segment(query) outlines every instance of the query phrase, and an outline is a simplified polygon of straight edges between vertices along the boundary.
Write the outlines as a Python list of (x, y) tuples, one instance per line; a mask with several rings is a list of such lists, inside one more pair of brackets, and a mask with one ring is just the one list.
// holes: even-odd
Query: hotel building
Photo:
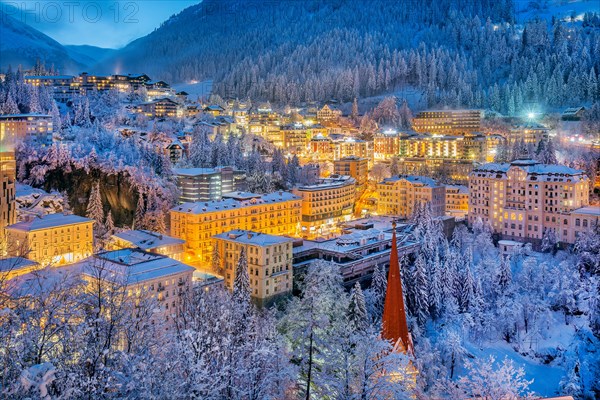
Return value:
[(173, 169), (173, 174), (175, 175), (180, 192), (179, 203), (192, 202), (221, 200), (223, 194), (241, 190), (243, 189), (245, 172), (236, 170), (232, 167), (219, 167), (215, 168), (177, 168)]
[(293, 189), (293, 193), (302, 199), (302, 208), (301, 235), (306, 238), (326, 237), (331, 235), (339, 230), (338, 223), (349, 220), (353, 210), (356, 192), (356, 180), (348, 176), (333, 175), (329, 178), (326, 178), (313, 185), (300, 186)]
[(40, 146), (51, 146), (53, 138), (53, 125), (51, 116), (44, 114), (15, 114), (11, 115), (0, 115), (0, 129), (4, 130), (5, 134), (13, 135), (16, 141), (29, 140)]
[(173, 259), (181, 261), (184, 251), (184, 240), (168, 236), (160, 233), (144, 230), (126, 230), (112, 235), (110, 245), (112, 249), (136, 248), (145, 251), (164, 255)]
[[(9, 250), (18, 252), (10, 255), (19, 256), (23, 255), (31, 260), (43, 265), (48, 264), (59, 265), (73, 263), (91, 255), (93, 251), (93, 220), (75, 215), (51, 214), (40, 217), (30, 217), (26, 220), (6, 227)], [(21, 253), (24, 248), (26, 253)]]
[(287, 192), (278, 192), (262, 195), (247, 193), (235, 192), (227, 195), (223, 200), (217, 201), (184, 203), (170, 210), (171, 235), (186, 241), (185, 247), (188, 255), (199, 258), (202, 262), (209, 262), (212, 256), (212, 236), (232, 230), (240, 229), (276, 235), (297, 235), (302, 207), (302, 198)]
[(446, 215), (455, 217), (461, 219), (466, 219), (468, 212), (469, 198), (469, 194), (468, 187), (460, 185), (446, 185), (446, 196), (445, 200), (446, 208)]
[(0, 255), (3, 255), (6, 250), (6, 244), (4, 240), (4, 231), (6, 226), (14, 224), (16, 220), (16, 201), (15, 203), (16, 190), (15, 186), (16, 180), (16, 165), (14, 147), (14, 131), (6, 129), (5, 124), (0, 124), (0, 182), (1, 186), (0, 197), (0, 242), (4, 242), (0, 248)]
[(266, 304), (278, 297), (290, 294), (293, 288), (293, 280), (292, 255), (293, 239), (281, 236), (277, 236), (246, 230), (234, 230), (214, 236), (215, 245), (220, 256), (221, 268), (224, 272), (225, 283), (228, 288), (232, 289), (238, 263), (242, 249), (244, 250), (248, 265), (248, 270), (252, 298), (260, 305)]
[(379, 197), (377, 211), (379, 215), (386, 215), (395, 216), (404, 219), (410, 218), (414, 212), (414, 207), (417, 202), (430, 204), (433, 218), (445, 215), (445, 187), (436, 183), (433, 179), (421, 176), (397, 176), (385, 179), (377, 185), (377, 190)]
[(545, 165), (532, 160), (516, 160), (511, 163), (497, 164), (487, 164), (472, 170), (469, 181), (469, 211), (468, 220), (471, 225), (480, 218), (482, 221), (490, 223), (496, 233), (506, 239), (536, 243), (540, 242), (546, 229), (553, 229), (561, 242), (573, 243), (575, 234), (569, 232), (576, 227), (571, 226), (571, 219), (574, 225), (578, 217), (571, 217), (576, 210), (589, 205), (589, 178), (581, 171), (561, 165)]
[(354, 156), (349, 156), (343, 158), (339, 160), (334, 161), (334, 174), (342, 176), (349, 176), (355, 179), (358, 187), (363, 187), (367, 183), (368, 179), (368, 161), (366, 158), (362, 158)]
[(479, 132), (481, 127), (481, 120), (482, 114), (481, 110), (431, 110), (419, 112), (413, 120), (413, 129), (417, 132), (423, 133), (427, 132), (435, 134), (461, 135), (469, 133)]

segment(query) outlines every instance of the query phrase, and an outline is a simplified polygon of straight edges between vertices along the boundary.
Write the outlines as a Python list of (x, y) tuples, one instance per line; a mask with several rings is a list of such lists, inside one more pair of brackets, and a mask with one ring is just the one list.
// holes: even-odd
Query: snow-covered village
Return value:
[(0, 399), (389, 400), (393, 399), (506, 400), (529, 399), (592, 400), (600, 397), (600, 2), (593, 0), (438, 0), (434, 1), (342, 0), (0, 1)]

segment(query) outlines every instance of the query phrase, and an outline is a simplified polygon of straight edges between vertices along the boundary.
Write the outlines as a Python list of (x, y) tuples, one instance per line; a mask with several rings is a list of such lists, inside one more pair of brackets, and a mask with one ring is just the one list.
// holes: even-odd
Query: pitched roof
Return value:
[(53, 214), (49, 214), (47, 215), (33, 218), (27, 221), (24, 221), (5, 227), (9, 230), (32, 231), (57, 227), (92, 222), (94, 221), (91, 219), (75, 215)]
[(396, 225), (394, 221), (393, 226), (392, 246), (390, 254), (390, 264), (387, 282), (387, 286), (382, 323), (382, 337), (391, 342), (397, 350), (400, 344), (404, 352), (412, 352), (412, 341), (408, 329), (401, 278), (396, 235)]

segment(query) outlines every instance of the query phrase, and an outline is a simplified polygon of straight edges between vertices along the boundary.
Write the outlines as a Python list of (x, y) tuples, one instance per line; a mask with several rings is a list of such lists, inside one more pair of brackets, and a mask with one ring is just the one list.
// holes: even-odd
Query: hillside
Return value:
[(68, 53), (70, 57), (79, 63), (85, 66), (89, 67), (93, 66), (102, 61), (114, 53), (115, 51), (114, 49), (104, 48), (94, 46), (84, 45), (65, 45), (64, 47)]
[(232, 0), (225, 2), (207, 0), (172, 17), (154, 32), (129, 44), (99, 65), (97, 69), (109, 72), (118, 67), (123, 70), (145, 72), (156, 78), (176, 83), (213, 80), (215, 92), (226, 97), (248, 97), (284, 103), (334, 98), (349, 102), (355, 97), (369, 97), (391, 92), (409, 85), (423, 92), (428, 106), (439, 104), (484, 107), (512, 115), (531, 104), (541, 103), (551, 106), (588, 103), (598, 98), (598, 72), (600, 68), (600, 24), (591, 26), (566, 22), (551, 22), (541, 19), (514, 26), (514, 6), (511, 0), (498, 1), (461, 2), (457, 0), (424, 1), (419, 3), (372, 0), (367, 8), (358, 0), (268, 2)]
[(28, 25), (23, 23), (1, 11), (0, 12), (0, 67), (3, 71), (11, 64), (15, 69), (18, 65), (22, 65), (25, 69), (33, 67), (38, 59), (44, 61), (47, 67), (53, 66), (63, 73), (76, 73), (82, 68), (81, 64), (70, 57), (67, 51), (61, 44), (44, 34)]

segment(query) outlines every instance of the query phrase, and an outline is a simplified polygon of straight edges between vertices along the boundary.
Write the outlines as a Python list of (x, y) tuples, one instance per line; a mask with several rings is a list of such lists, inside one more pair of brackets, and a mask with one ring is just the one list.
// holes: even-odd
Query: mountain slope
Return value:
[(15, 69), (18, 65), (22, 65), (25, 69), (33, 67), (38, 59), (44, 62), (48, 68), (52, 65), (63, 73), (76, 73), (82, 66), (70, 57), (66, 49), (59, 43), (35, 29), (0, 11), (0, 68), (4, 70), (11, 64)]
[(65, 45), (64, 47), (72, 59), (81, 64), (85, 65), (89, 67), (93, 66), (102, 61), (111, 55), (116, 51), (115, 49), (103, 48), (94, 46), (86, 45)]

